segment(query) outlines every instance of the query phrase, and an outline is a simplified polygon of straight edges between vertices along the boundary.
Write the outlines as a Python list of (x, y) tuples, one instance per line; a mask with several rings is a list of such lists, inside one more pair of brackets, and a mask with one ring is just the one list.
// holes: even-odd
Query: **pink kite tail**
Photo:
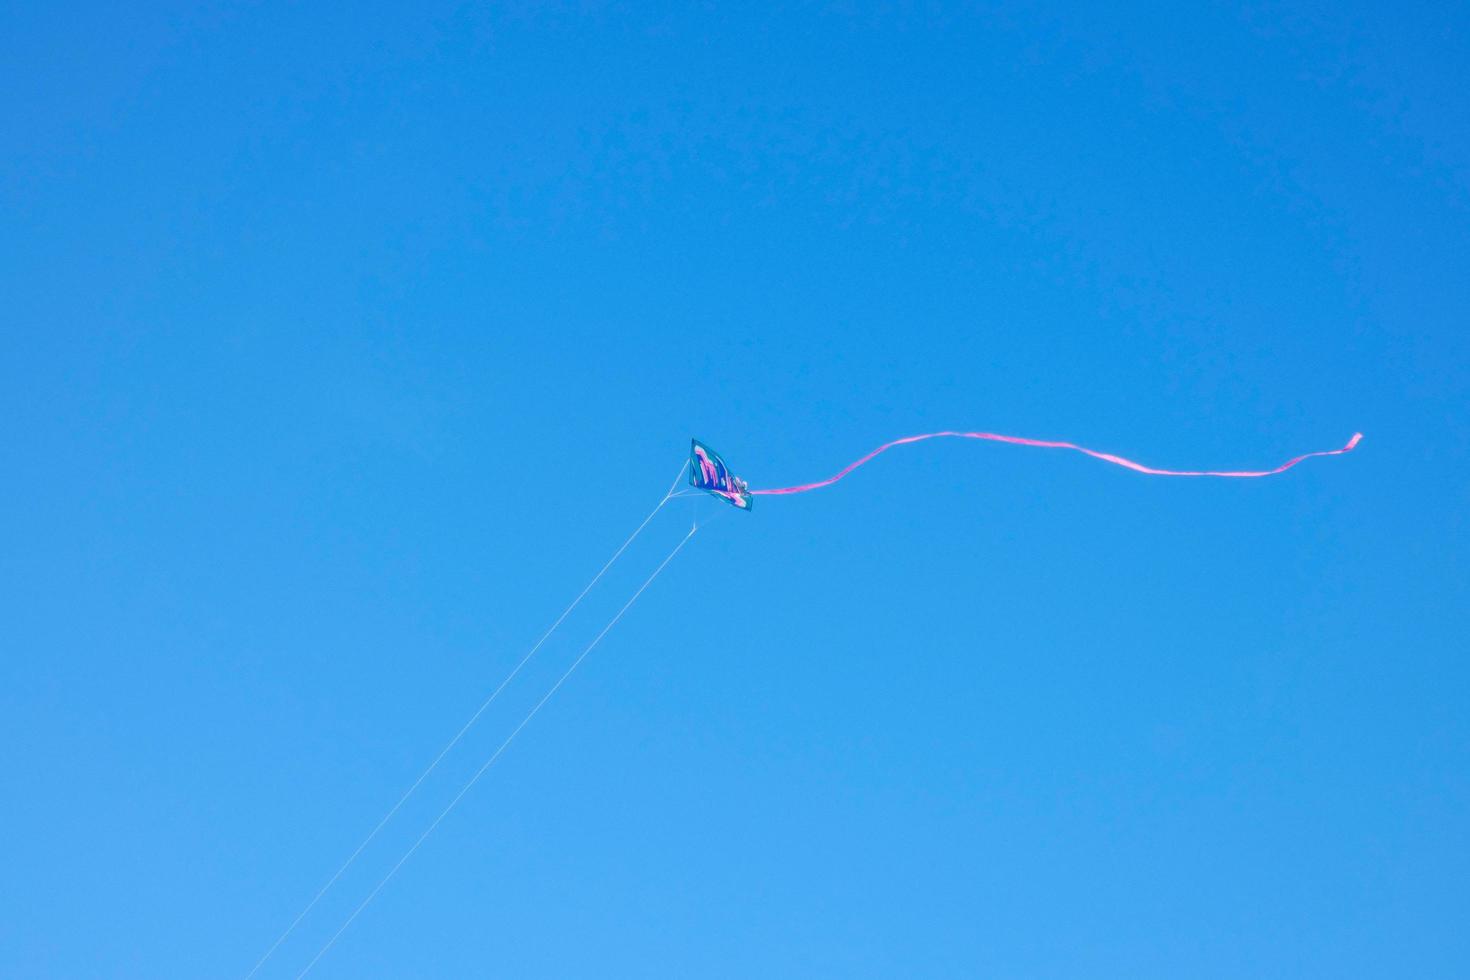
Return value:
[(1145, 474), (1159, 476), (1249, 478), (1265, 477), (1282, 473), (1308, 458), (1343, 454), (1352, 450), (1362, 438), (1362, 433), (1355, 433), (1343, 448), (1305, 453), (1292, 458), (1274, 469), (1254, 471), (1181, 471), (1152, 468), (1113, 454), (1101, 452), (1068, 442), (1040, 440), (983, 432), (943, 431), (900, 438), (887, 443), (849, 464), (833, 476), (821, 481), (789, 487), (750, 490), (753, 495), (781, 495), (802, 493), (834, 484), (877, 456), (894, 447), (935, 438), (949, 437), (975, 439), (1036, 447), (1068, 449)]

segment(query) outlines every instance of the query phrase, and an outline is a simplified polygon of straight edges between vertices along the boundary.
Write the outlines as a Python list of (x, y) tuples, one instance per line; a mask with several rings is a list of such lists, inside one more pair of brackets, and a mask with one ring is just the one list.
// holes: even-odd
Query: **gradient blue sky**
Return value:
[[(313, 974), (317, 977), (1451, 977), (1470, 960), (1470, 611), (1465, 511), (1470, 501), (1470, 117), (1464, 88), (1470, 18), (1457, 4), (1035, 9), (1023, 6), (396, 5), (10, 6), (0, 17), (0, 879), (0, 975), (20, 977), (238, 977), (655, 501), (697, 434), (757, 486), (813, 480), (894, 435), (955, 426), (1071, 439), (1163, 466), (1261, 466), (1365, 432), (1362, 449), (1264, 481), (1159, 481), (1067, 454), (972, 443), (930, 444), (890, 455), (834, 489), (727, 515), (705, 529)], [(667, 511), (262, 976), (289, 978), (685, 529), (691, 511)]]

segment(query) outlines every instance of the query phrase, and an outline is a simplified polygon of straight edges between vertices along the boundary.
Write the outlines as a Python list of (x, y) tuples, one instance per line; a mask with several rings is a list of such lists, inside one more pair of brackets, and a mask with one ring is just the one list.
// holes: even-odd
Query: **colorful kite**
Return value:
[(897, 446), (938, 438), (960, 438), (991, 441), (1035, 447), (1068, 449), (1148, 475), (1182, 477), (1255, 478), (1271, 476), (1282, 473), (1308, 458), (1344, 454), (1354, 449), (1362, 438), (1361, 433), (1355, 433), (1343, 448), (1301, 454), (1270, 470), (1169, 470), (1150, 467), (1114, 454), (1102, 452), (1064, 441), (1039, 440), (986, 432), (941, 431), (904, 437), (888, 442), (851, 463), (829, 478), (809, 483), (777, 488), (750, 490), (743, 481), (732, 475), (722, 459), (697, 441), (692, 441), (690, 482), (694, 486), (721, 497), (741, 509), (750, 510), (755, 496), (800, 494), (832, 485), (882, 453)]
[[(946, 431), (902, 437), (885, 444), (849, 464), (829, 478), (810, 483), (754, 491), (732, 473), (722, 457), (696, 440), (692, 440), (688, 466), (690, 486), (718, 497), (746, 512), (752, 510), (754, 496), (799, 494), (834, 484), (877, 456), (897, 446), (943, 437), (974, 439), (1037, 447), (1068, 449), (1145, 474), (1163, 476), (1251, 478), (1279, 474), (1310, 457), (1345, 454), (1355, 448), (1362, 436), (1357, 433), (1340, 449), (1303, 453), (1270, 470), (1206, 471), (1176, 471), (1148, 467), (1122, 457), (1067, 442), (1039, 440), (981, 432)], [(675, 493), (684, 470), (680, 473), (651, 512), (484, 701), (265, 952), (245, 978), (250, 980), (294, 931), (449, 753), (589, 592), (669, 501), (684, 494)], [(501, 755), (687, 543), (701, 525), (695, 524), (605, 625), (443, 809), (435, 817), (297, 975), (298, 980), (306, 976)]]
[(721, 457), (716, 453), (696, 440), (692, 440), (689, 467), (689, 479), (692, 486), (720, 497), (739, 509), (750, 511), (753, 505), (753, 499), (744, 481), (733, 475)]

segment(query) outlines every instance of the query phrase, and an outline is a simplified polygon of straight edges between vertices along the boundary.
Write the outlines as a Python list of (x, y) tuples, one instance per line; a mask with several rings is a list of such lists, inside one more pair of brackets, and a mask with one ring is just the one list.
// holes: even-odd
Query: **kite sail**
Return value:
[(733, 475), (724, 461), (719, 455), (697, 440), (691, 440), (691, 447), (689, 467), (689, 478), (691, 486), (720, 497), (739, 509), (750, 511), (753, 505), (753, 499), (744, 481)]
[(1261, 478), (1280, 474), (1311, 457), (1341, 455), (1353, 450), (1362, 438), (1362, 433), (1355, 433), (1343, 448), (1301, 454), (1270, 470), (1173, 470), (1153, 468), (1116, 455), (1087, 448), (1070, 442), (1041, 440), (983, 432), (942, 431), (904, 437), (888, 442), (848, 465), (831, 477), (810, 483), (778, 488), (748, 490), (749, 495), (786, 495), (803, 493), (834, 484), (874, 458), (892, 448), (931, 439), (948, 437), (982, 440), (1034, 447), (1068, 449), (1148, 475), (1181, 477)]

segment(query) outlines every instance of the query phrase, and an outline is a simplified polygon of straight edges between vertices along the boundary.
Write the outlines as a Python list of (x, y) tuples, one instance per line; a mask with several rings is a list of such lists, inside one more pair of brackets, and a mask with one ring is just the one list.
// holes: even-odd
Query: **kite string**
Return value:
[(468, 719), (374, 827), (258, 960), (243, 980), (250, 980), (292, 933), (428, 777), (532, 658), (670, 499), (675, 496), (675, 490), (689, 465), (686, 459), (666, 494), (581, 591)]
[(336, 942), (478, 781), (494, 764), (539, 711), (564, 684), (593, 650), (679, 552), (699, 528), (696, 524), (686, 534), (551, 687), (511, 732), (488, 759), (471, 777), (342, 924), (298, 975), (297, 980), (304, 977)]
[(1355, 433), (1345, 446), (1339, 449), (1310, 452), (1299, 455), (1273, 469), (1254, 471), (1182, 471), (1152, 468), (1117, 455), (1095, 450), (1065, 441), (1040, 440), (985, 432), (944, 431), (903, 437), (887, 443), (851, 463), (829, 478), (811, 483), (787, 487), (750, 490), (752, 495), (783, 495), (807, 492), (834, 484), (850, 473), (891, 448), (935, 438), (951, 437), (983, 440), (1035, 447), (1068, 449), (1145, 474), (1160, 476), (1195, 477), (1256, 478), (1280, 474), (1310, 457), (1339, 455), (1351, 451), (1362, 438), (1362, 433)]

